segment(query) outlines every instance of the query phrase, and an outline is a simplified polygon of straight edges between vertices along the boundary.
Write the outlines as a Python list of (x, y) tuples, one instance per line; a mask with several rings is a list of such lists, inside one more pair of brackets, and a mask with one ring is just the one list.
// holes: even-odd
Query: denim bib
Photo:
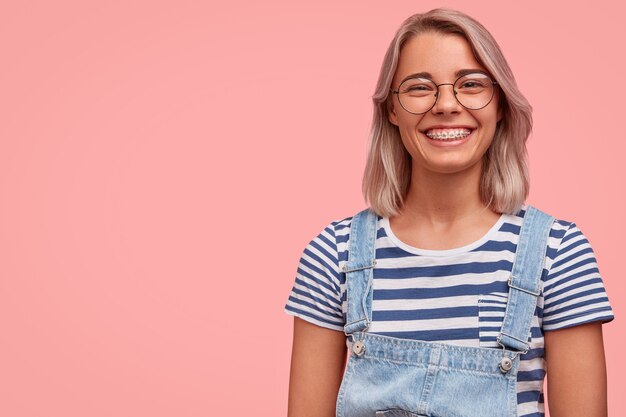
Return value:
[(548, 236), (555, 218), (529, 205), (523, 220), (511, 275), (508, 281), (509, 293), (504, 319), (497, 341), (502, 348), (469, 347), (384, 336), (366, 332), (372, 320), (373, 273), (376, 264), (375, 247), (377, 228), (377, 215), (369, 208), (354, 215), (351, 224), (348, 261), (343, 267), (346, 277), (347, 317), (344, 331), (348, 339), (350, 354), (337, 398), (336, 417), (517, 417), (517, 394), (516, 387), (520, 356), (529, 350), (531, 323), (541, 289), (541, 279), (547, 247)]

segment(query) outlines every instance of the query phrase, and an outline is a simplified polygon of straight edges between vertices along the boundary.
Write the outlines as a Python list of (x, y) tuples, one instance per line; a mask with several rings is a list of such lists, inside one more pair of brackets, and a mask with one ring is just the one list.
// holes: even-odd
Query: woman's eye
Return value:
[(407, 91), (428, 91), (432, 89), (425, 85), (415, 85), (413, 86), (409, 86), (407, 89)]
[(474, 81), (470, 81), (463, 83), (461, 86), (461, 88), (483, 88), (484, 86), (482, 83)]

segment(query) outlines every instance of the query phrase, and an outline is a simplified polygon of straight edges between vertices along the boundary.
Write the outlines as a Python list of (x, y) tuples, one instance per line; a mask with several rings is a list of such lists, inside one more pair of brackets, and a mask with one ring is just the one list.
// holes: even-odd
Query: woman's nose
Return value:
[(461, 109), (461, 105), (457, 100), (455, 94), (453, 84), (440, 84), (438, 87), (436, 102), (432, 109), (433, 113), (444, 113), (459, 112)]

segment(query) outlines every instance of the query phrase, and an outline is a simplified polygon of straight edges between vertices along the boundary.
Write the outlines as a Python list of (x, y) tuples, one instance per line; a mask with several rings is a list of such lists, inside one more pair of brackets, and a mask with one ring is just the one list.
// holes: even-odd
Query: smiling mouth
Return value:
[(472, 133), (473, 129), (463, 128), (458, 128), (454, 129), (430, 129), (424, 132), (427, 137), (433, 140), (449, 141), (453, 141), (462, 139), (468, 136)]

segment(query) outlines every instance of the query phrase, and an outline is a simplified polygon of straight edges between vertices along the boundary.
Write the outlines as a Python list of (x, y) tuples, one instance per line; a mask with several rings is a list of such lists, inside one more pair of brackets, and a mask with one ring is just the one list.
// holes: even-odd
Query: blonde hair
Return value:
[(365, 199), (377, 214), (385, 216), (396, 215), (404, 203), (411, 180), (411, 157), (403, 145), (398, 128), (389, 121), (387, 103), (390, 98), (389, 90), (396, 70), (401, 49), (406, 41), (424, 32), (461, 35), (467, 40), (478, 62), (484, 66), (496, 80), (501, 92), (499, 104), (502, 110), (502, 120), (498, 122), (492, 143), (484, 156), (479, 191), (482, 202), (495, 212), (516, 214), (524, 203), (529, 191), (526, 142), (532, 130), (532, 108), (518, 88), (513, 74), (495, 39), (479, 22), (461, 12), (445, 8), (438, 8), (422, 14), (416, 14), (406, 19), (399, 28), (386, 52), (372, 100), (374, 105), (373, 119), (369, 137), (368, 155), (363, 180), (363, 192)]

